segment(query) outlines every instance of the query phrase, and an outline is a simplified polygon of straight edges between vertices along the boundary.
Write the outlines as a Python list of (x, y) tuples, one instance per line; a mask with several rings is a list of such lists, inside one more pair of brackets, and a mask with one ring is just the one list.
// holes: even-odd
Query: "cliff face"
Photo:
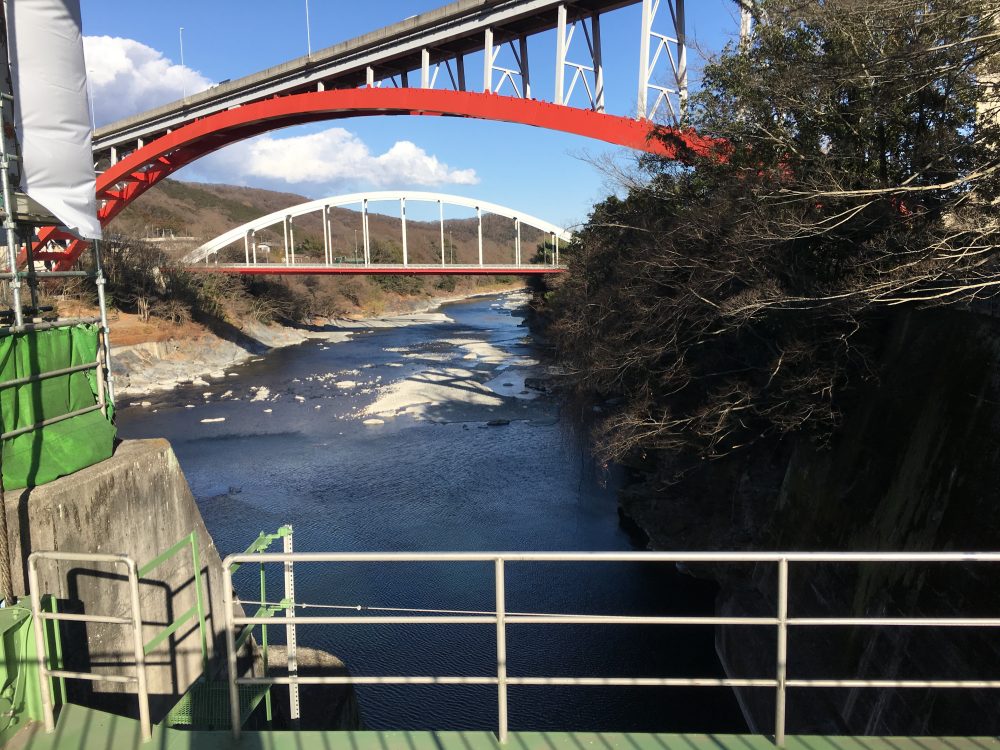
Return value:
[[(651, 547), (676, 549), (889, 550), (994, 550), (1000, 548), (1000, 507), (997, 484), (1000, 458), (1000, 324), (992, 317), (955, 311), (901, 312), (892, 322), (871, 380), (862, 386), (831, 443), (821, 447), (802, 439), (785, 439), (709, 465), (656, 494), (635, 490), (623, 497), (623, 511), (649, 534)], [(1000, 572), (994, 565), (793, 565), (790, 577), (790, 616), (998, 616)], [(1000, 679), (1000, 639), (986, 629), (877, 628), (793, 628), (789, 643), (789, 676), (825, 678)], [(789, 731), (896, 734), (997, 734), (1000, 724), (990, 691), (794, 690), (788, 699)], [(764, 565), (695, 570), (720, 582), (719, 614), (771, 615), (775, 612), (776, 568)], [(774, 636), (770, 628), (720, 628), (717, 648), (731, 676), (763, 677), (775, 674)], [(770, 690), (742, 690), (739, 697), (750, 722), (761, 731), (772, 731), (774, 698)]]

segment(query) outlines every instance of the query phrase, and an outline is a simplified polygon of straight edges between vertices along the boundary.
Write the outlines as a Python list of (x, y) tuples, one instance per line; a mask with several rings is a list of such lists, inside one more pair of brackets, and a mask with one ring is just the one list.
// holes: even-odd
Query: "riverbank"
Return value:
[[(317, 321), (314, 325), (289, 325), (249, 322), (239, 329), (228, 325), (214, 332), (207, 327), (189, 324), (178, 328), (178, 335), (163, 337), (163, 328), (141, 331), (148, 340), (112, 347), (112, 369), (117, 396), (134, 397), (171, 390), (182, 384), (209, 385), (209, 379), (226, 378), (227, 369), (254, 359), (273, 349), (300, 344), (312, 340), (333, 344), (347, 341), (357, 332), (379, 328), (407, 326), (446, 321), (447, 317), (434, 311), (446, 304), (514, 290), (508, 289), (479, 291), (472, 294), (416, 300), (405, 309), (378, 316)], [(114, 343), (116, 328), (112, 322), (111, 335)]]

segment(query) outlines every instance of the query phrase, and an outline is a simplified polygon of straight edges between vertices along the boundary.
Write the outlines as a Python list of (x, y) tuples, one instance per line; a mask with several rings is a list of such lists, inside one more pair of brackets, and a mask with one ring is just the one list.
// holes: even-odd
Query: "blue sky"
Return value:
[[(179, 178), (280, 189), (314, 198), (366, 189), (416, 188), (463, 194), (525, 210), (567, 227), (585, 219), (591, 206), (615, 188), (592, 162), (608, 155), (627, 156), (624, 152), (596, 141), (515, 125), (443, 118), (362, 118), (273, 132), (256, 143), (240, 144), (181, 171)], [(130, 3), (81, 0), (95, 114), (98, 124), (177, 98), (180, 93), (260, 70), (306, 53), (305, 0), (172, 0), (135, 0)], [(377, 0), (363, 3), (338, 0), (309, 0), (312, 49), (317, 50), (444, 4), (441, 0)], [(639, 61), (639, 4), (602, 17), (608, 112), (631, 115), (635, 110)], [(696, 83), (703, 52), (718, 51), (735, 33), (739, 25), (733, 0), (689, 0), (687, 10), (692, 83)], [(534, 97), (551, 100), (555, 36), (553, 32), (530, 39)], [(470, 82), (481, 82), (481, 55), (466, 59)], [(585, 42), (578, 34), (570, 58), (588, 64)], [(664, 0), (659, 31), (671, 34)], [(184, 27), (184, 69), (180, 65), (179, 28)], [(576, 104), (584, 105), (582, 90), (573, 95)], [(509, 53), (504, 51), (497, 63), (503, 66)]]

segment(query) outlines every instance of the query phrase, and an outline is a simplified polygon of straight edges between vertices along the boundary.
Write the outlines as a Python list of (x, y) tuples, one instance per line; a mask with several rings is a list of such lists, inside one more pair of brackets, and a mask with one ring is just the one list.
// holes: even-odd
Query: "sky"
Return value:
[[(285, 129), (231, 146), (176, 173), (177, 179), (240, 185), (286, 191), (314, 198), (372, 189), (419, 189), (464, 195), (526, 211), (568, 228), (585, 221), (592, 206), (617, 188), (598, 163), (607, 158), (630, 159), (628, 152), (595, 140), (519, 125), (452, 118), (368, 117)], [(128, 3), (81, 0), (93, 116), (98, 126), (176, 99), (225, 80), (238, 78), (305, 54), (308, 42), (315, 51), (444, 5), (446, 0), (281, 0), (134, 0)], [(635, 114), (638, 84), (640, 4), (601, 16), (608, 112), (623, 115)], [(694, 86), (705, 55), (721, 49), (738, 32), (738, 15), (733, 0), (687, 0), (690, 81)], [(553, 91), (555, 32), (529, 38), (533, 96), (551, 101)], [(591, 62), (581, 31), (576, 32), (568, 59), (585, 64)], [(465, 59), (470, 83), (481, 81), (482, 53)], [(664, 0), (656, 31), (673, 34)], [(578, 85), (571, 103), (587, 106), (585, 91)], [(506, 47), (496, 65), (516, 68)], [(665, 60), (658, 68), (654, 78), (666, 78)]]

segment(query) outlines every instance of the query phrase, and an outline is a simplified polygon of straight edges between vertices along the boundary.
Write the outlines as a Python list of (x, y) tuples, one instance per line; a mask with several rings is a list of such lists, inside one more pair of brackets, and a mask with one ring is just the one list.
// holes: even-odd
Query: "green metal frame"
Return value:
[[(292, 527), (284, 524), (275, 533), (267, 534), (261, 531), (257, 538), (247, 549), (244, 554), (252, 554), (266, 552), (274, 542), (289, 536), (292, 532)], [(266, 678), (269, 674), (268, 641), (268, 628), (266, 623), (261, 623), (261, 646), (263, 670), (263, 674)], [(276, 613), (290, 607), (291, 603), (283, 599), (277, 606), (261, 605), (257, 610), (254, 617), (272, 617)], [(267, 602), (265, 564), (259, 564), (259, 589), (261, 602)], [(271, 692), (269, 685), (264, 695), (266, 720), (269, 724), (273, 721)], [(253, 632), (254, 625), (248, 625), (236, 640), (236, 650), (241, 649)], [(235, 573), (239, 568), (240, 564), (233, 564), (230, 569), (231, 573)]]
[[(210, 682), (207, 669), (203, 676), (173, 708), (163, 722), (166, 726), (185, 726), (196, 730), (229, 728), (230, 712), (228, 688), (225, 684)], [(270, 686), (251, 686), (240, 692), (241, 715), (248, 718), (259, 705), (264, 701), (266, 719), (269, 724), (274, 720)], [(261, 532), (251, 545), (246, 549), (245, 554), (265, 553), (273, 543), (290, 535), (292, 531), (291, 526), (283, 526), (274, 533), (268, 534)], [(152, 649), (190, 617), (190, 613), (185, 613), (147, 644), (147, 649)], [(262, 624), (260, 643), (264, 674), (268, 675), (269, 663), (269, 641), (267, 624)], [(181, 550), (187, 540), (183, 540), (141, 569), (139, 573), (145, 573)], [(259, 617), (270, 617), (288, 605), (284, 602), (276, 606), (261, 606), (255, 614)], [(265, 565), (259, 565), (260, 601), (266, 601), (266, 588)], [(236, 648), (242, 647), (253, 635), (253, 626), (248, 626), (240, 633)], [(231, 569), (234, 573), (240, 566), (233, 565)]]
[(203, 673), (208, 671), (208, 648), (205, 621), (205, 608), (203, 594), (200, 555), (197, 530), (195, 530), (137, 570), (139, 578), (143, 578), (155, 569), (186, 549), (190, 549), (193, 566), (193, 580), (195, 588), (195, 604), (188, 610), (174, 620), (144, 645), (144, 653), (148, 655), (189, 621), (197, 616), (199, 631)]

